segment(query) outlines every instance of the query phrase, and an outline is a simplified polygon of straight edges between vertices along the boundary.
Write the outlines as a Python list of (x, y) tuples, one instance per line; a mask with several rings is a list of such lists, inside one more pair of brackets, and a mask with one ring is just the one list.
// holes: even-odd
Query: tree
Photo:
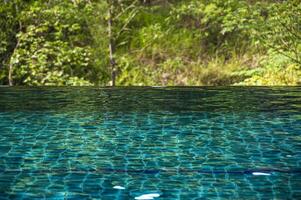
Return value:
[(17, 44), (10, 61), (10, 65), (9, 76), (10, 80), (15, 79), (16, 84), (20, 84), (24, 83), (30, 85), (91, 85), (90, 81), (94, 75), (92, 73), (94, 68), (91, 58), (91, 51), (90, 44), (92, 43), (85, 17), (86, 7), (90, 5), (82, 1), (73, 2), (67, 1), (59, 1), (53, 0), (48, 2), (40, 1), (35, 1), (28, 9), (23, 11), (20, 18), (22, 25), (22, 30), (17, 35)]
[(258, 36), (263, 45), (275, 52), (282, 55), (286, 57), (301, 67), (301, 6), (300, 1), (296, 0), (289, 1), (285, 1), (281, 3), (272, 4), (267, 7), (262, 12), (263, 19), (261, 20), (261, 24), (257, 24), (258, 28), (261, 28), (258, 32)]
[(0, 0), (0, 84), (21, 85), (156, 85), (219, 85), (240, 83), (248, 78), (257, 77), (249, 84), (257, 84), (258, 80), (273, 80), (261, 84), (286, 84), (295, 85), (301, 82), (296, 71), (300, 72), (301, 54), (301, 38), (300, 33), (301, 5), (298, 0), (281, 1), (221, 0), (61, 0)]
[(139, 7), (137, 5), (141, 0), (128, 1), (124, 0), (107, 0), (108, 14), (107, 18), (108, 24), (109, 57), (110, 61), (111, 69), (111, 81), (112, 81), (111, 85), (114, 86), (116, 85), (117, 66), (116, 59), (116, 46), (117, 41), (121, 35), (127, 28), (129, 24), (133, 19), (138, 12)]
[(111, 78), (112, 84), (110, 85), (115, 86), (116, 84), (116, 69), (115, 52), (115, 42), (112, 28), (113, 26), (113, 21), (114, 15), (113, 17), (114, 9), (114, 3), (110, 0), (108, 0), (108, 29), (109, 47), (109, 56), (111, 68)]
[(11, 58), (14, 53), (19, 45), (19, 41), (16, 35), (22, 31), (22, 23), (20, 19), (22, 11), (30, 5), (31, 1), (29, 0), (25, 1), (17, 0), (5, 1), (7, 0), (2, 0), (2, 2), (0, 5), (0, 25), (1, 29), (0, 36), (0, 70), (1, 68), (0, 75), (0, 82), (4, 83), (7, 81), (2, 79), (7, 77), (9, 85), (13, 85), (13, 67), (11, 63)]

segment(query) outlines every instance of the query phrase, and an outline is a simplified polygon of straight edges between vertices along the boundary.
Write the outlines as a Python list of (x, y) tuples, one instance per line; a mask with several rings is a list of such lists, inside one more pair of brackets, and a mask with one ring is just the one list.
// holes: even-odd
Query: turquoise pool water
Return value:
[(239, 87), (185, 87), (183, 88), (0, 88), (0, 199), (141, 199), (301, 199), (301, 87), (282, 88), (254, 87), (243, 88)]

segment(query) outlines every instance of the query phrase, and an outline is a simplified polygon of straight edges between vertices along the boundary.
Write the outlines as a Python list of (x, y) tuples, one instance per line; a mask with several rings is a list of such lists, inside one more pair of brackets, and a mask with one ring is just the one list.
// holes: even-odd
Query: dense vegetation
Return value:
[(301, 5), (300, 0), (265, 0), (259, 1), (247, 0), (106, 0), (0, 0), (0, 84), (23, 85), (110, 85), (112, 70), (116, 76), (116, 85), (296, 85), (301, 84)]

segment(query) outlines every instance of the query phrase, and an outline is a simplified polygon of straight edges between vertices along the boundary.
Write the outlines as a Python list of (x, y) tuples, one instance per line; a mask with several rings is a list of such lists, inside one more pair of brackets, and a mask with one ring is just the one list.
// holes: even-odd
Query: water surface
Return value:
[(204, 87), (148, 88), (57, 88), (50, 87), (30, 88), (16, 87), (14, 88), (0, 88), (0, 199), (133, 199), (143, 195), (153, 193), (159, 195), (153, 199), (301, 199), (301, 87)]

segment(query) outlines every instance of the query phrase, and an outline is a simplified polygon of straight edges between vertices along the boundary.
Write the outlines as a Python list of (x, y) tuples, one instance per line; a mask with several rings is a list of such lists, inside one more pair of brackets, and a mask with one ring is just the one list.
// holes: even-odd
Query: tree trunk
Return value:
[(9, 77), (8, 75), (9, 82), (9, 86), (13, 86), (13, 77), (12, 79), (13, 67), (11, 63), (9, 65)]
[(113, 14), (114, 5), (109, 0), (109, 8), (108, 12), (109, 16), (108, 17), (108, 25), (109, 43), (109, 53), (111, 69), (111, 79), (112, 83), (111, 86), (115, 86), (116, 84), (116, 62), (114, 57), (115, 51), (115, 46), (113, 32), (112, 28), (113, 26)]
[(13, 67), (12, 58), (15, 53), (15, 52), (18, 47), (20, 42), (18, 38), (17, 41), (17, 43), (14, 49), (10, 59), (9, 66), (9, 73), (8, 78), (9, 82), (9, 86), (13, 86), (14, 84), (13, 79), (12, 75), (13, 77)]
[[(19, 46), (20, 42), (18, 38), (17, 37), (17, 42), (12, 54), (10, 59), (9, 66), (9, 72), (8, 76), (9, 86), (13, 86), (14, 85), (13, 80), (13, 67), (12, 58), (15, 53), (15, 52)], [(20, 20), (19, 21), (19, 32), (23, 31), (22, 30), (22, 24)], [(16, 12), (18, 15), (19, 10), (17, 5), (15, 6)]]

